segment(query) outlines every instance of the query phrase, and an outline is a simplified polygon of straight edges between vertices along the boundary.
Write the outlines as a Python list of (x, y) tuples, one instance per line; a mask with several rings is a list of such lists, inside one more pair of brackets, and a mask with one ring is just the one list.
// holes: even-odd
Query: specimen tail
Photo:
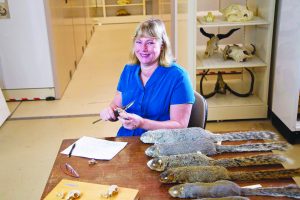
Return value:
[(249, 131), (245, 132), (235, 132), (220, 134), (220, 136), (222, 139), (222, 141), (232, 141), (249, 140), (261, 139), (270, 140), (276, 140), (278, 139), (278, 135), (277, 137), (276, 133), (269, 131)]
[(260, 165), (279, 164), (283, 163), (288, 161), (288, 159), (281, 155), (273, 154), (261, 154), (263, 155), (259, 155), (244, 157), (228, 158), (215, 160), (209, 161), (213, 163), (213, 165), (217, 165), (225, 167), (234, 167), (247, 166)]
[(274, 142), (270, 143), (255, 143), (251, 144), (233, 145), (216, 145), (216, 148), (218, 153), (229, 152), (241, 152), (260, 151), (265, 151), (278, 150), (283, 151), (287, 149), (289, 145), (285, 142)]
[(266, 170), (247, 172), (241, 172), (243, 171), (237, 172), (231, 172), (230, 175), (230, 180), (240, 180), (245, 181), (250, 180), (254, 180), (273, 179), (277, 179), (290, 178), (296, 176), (300, 176), (300, 168), (296, 168), (298, 169), (289, 169), (271, 170)]
[(253, 195), (258, 196), (256, 195), (263, 196), (267, 196), (284, 197), (288, 197), (293, 198), (300, 199), (300, 188), (296, 185), (287, 185), (289, 186), (282, 187), (278, 187), (260, 188), (253, 189), (243, 188), (241, 190), (242, 196), (248, 196)]

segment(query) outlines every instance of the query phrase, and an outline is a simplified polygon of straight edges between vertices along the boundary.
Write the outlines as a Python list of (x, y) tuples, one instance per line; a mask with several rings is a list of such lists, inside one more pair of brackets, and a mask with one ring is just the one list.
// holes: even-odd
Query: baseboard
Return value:
[(55, 98), (55, 92), (54, 88), (35, 88), (31, 89), (2, 89), (2, 91), (6, 101), (17, 101), (34, 100), (38, 100), (45, 99), (51, 97)]
[(269, 113), (270, 119), (273, 125), (287, 141), (292, 144), (299, 144), (300, 142), (300, 132), (298, 131), (291, 131), (276, 115), (276, 114), (269, 110)]

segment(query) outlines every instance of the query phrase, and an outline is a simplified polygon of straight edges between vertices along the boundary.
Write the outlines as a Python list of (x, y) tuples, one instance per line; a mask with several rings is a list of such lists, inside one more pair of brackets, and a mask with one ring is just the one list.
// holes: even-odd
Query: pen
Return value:
[(95, 121), (92, 123), (94, 124), (102, 120), (103, 119), (99, 119)]
[(71, 157), (73, 151), (76, 145), (76, 143), (74, 143), (71, 148), (70, 153), (69, 151), (68, 157)]

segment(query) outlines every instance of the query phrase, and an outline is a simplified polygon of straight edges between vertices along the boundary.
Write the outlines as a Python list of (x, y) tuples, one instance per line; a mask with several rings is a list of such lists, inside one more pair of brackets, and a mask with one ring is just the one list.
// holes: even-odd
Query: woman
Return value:
[(125, 112), (120, 114), (118, 118), (123, 125), (119, 130), (117, 136), (139, 136), (144, 132), (148, 130), (182, 128), (187, 127), (189, 120), (194, 99), (193, 90), (188, 76), (185, 70), (173, 61), (170, 44), (163, 22), (158, 19), (149, 19), (139, 25), (136, 30), (133, 40), (133, 48), (130, 57), (131, 63), (125, 66), (120, 78), (117, 88), (117, 92), (113, 100), (109, 106), (100, 112), (101, 119), (113, 121), (117, 120), (114, 114), (114, 110), (127, 104), (134, 101), (134, 104)]

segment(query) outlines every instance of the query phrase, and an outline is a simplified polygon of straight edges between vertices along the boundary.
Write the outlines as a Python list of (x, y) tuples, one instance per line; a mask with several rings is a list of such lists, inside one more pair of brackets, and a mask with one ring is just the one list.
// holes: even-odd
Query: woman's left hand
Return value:
[(141, 128), (142, 122), (143, 122), (143, 118), (135, 114), (125, 112), (121, 112), (118, 118), (123, 125), (124, 128), (131, 130), (133, 130), (137, 128)]

